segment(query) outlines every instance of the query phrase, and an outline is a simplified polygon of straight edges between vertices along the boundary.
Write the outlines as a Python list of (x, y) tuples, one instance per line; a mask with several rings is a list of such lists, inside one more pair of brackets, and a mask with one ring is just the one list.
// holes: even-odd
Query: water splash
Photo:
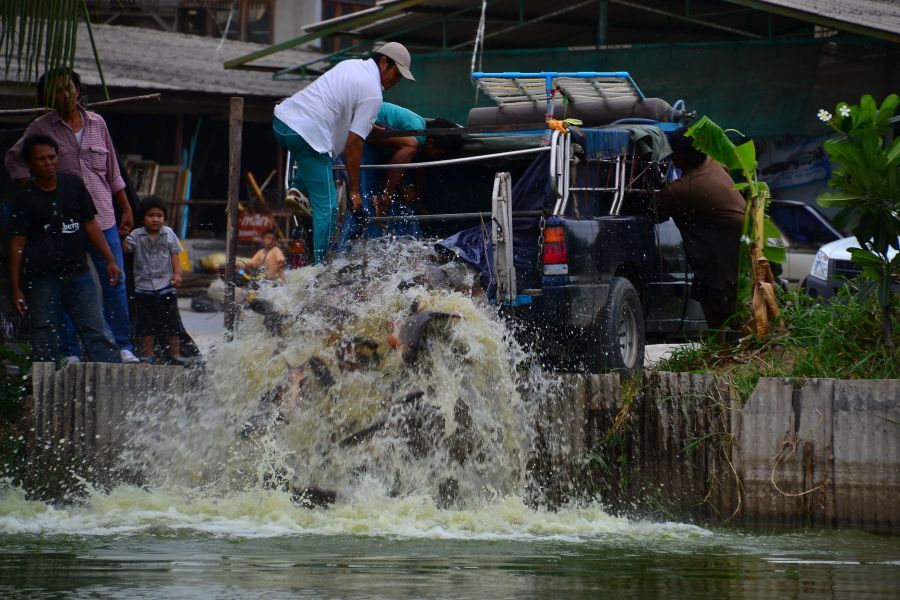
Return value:
[[(31, 501), (22, 490), (0, 481), (0, 532), (94, 535), (213, 535), (245, 537), (297, 535), (349, 535), (452, 539), (553, 539), (558, 540), (696, 538), (705, 530), (686, 525), (640, 523), (607, 514), (599, 501), (544, 510), (529, 481), (527, 465), (533, 457), (538, 398), (553, 391), (556, 381), (544, 376), (514, 339), (508, 326), (478, 291), (473, 274), (462, 267), (444, 266), (421, 241), (370, 241), (334, 264), (291, 271), (285, 285), (260, 289), (254, 310), (242, 311), (235, 340), (221, 346), (210, 356), (199, 388), (188, 394), (137, 399), (123, 419), (126, 443), (113, 468), (120, 478), (95, 487), (87, 474), (65, 504)], [(446, 315), (417, 321), (424, 314)]]
[(161, 536), (206, 535), (234, 538), (266, 538), (305, 535), (477, 540), (552, 540), (575, 543), (600, 540), (607, 544), (654, 543), (661, 540), (695, 542), (712, 538), (711, 532), (690, 524), (637, 522), (607, 514), (599, 503), (565, 505), (554, 511), (531, 508), (522, 497), (514, 495), (500, 497), (466, 508), (440, 508), (429, 495), (391, 496), (374, 480), (365, 478), (358, 483), (351, 497), (325, 510), (313, 510), (297, 505), (289, 493), (259, 488), (216, 494), (197, 488), (143, 489), (137, 486), (121, 485), (105, 494), (93, 489), (84, 502), (59, 507), (29, 500), (23, 491), (0, 482), (0, 534), (39, 534), (119, 537), (140, 534)]
[(129, 444), (121, 459), (127, 471), (139, 473), (144, 486), (198, 488), (219, 493), (265, 488), (280, 489), (314, 502), (353, 498), (363, 481), (393, 497), (430, 497), (437, 506), (463, 507), (524, 493), (527, 457), (531, 443), (531, 408), (518, 389), (541, 387), (540, 373), (521, 368), (527, 358), (493, 307), (477, 293), (473, 274), (460, 266), (440, 267), (437, 255), (423, 242), (375, 240), (357, 246), (350, 255), (329, 265), (290, 271), (286, 285), (260, 289), (254, 311), (244, 310), (235, 340), (218, 349), (208, 363), (203, 390), (185, 397), (154, 399), (129, 413)]

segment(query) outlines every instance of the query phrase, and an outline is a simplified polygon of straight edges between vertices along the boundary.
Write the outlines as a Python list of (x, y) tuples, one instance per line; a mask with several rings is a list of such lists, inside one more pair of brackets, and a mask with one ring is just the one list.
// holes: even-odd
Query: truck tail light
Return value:
[(568, 256), (566, 247), (564, 230), (562, 226), (549, 226), (544, 229), (543, 259), (544, 269), (544, 275), (563, 275), (568, 273)]
[(307, 266), (308, 262), (307, 255), (307, 240), (305, 230), (302, 225), (298, 225), (293, 230), (289, 253), (289, 264), (290, 268), (301, 268)]

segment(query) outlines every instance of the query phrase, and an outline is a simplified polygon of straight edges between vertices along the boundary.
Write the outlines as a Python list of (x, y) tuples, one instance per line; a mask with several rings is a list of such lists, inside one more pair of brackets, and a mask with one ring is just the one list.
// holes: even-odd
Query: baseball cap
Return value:
[(411, 61), (410, 55), (407, 49), (401, 44), (397, 42), (387, 42), (375, 51), (393, 60), (396, 64), (402, 76), (410, 80), (416, 81), (409, 68)]

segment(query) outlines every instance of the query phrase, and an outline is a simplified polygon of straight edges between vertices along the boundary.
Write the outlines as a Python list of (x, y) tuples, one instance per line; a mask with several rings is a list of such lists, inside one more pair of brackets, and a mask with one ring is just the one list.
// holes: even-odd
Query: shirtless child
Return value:
[(277, 246), (275, 239), (275, 234), (273, 230), (269, 229), (262, 232), (262, 242), (263, 246), (252, 258), (246, 265), (249, 269), (253, 269), (263, 267), (263, 278), (273, 281), (284, 281), (285, 277), (284, 271), (286, 262), (285, 256), (281, 249)]

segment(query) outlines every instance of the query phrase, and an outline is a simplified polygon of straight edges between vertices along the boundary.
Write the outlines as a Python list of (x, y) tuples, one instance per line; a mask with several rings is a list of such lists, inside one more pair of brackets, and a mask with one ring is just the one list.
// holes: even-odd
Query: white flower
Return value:
[(842, 105), (839, 109), (840, 116), (843, 117), (849, 117), (851, 113), (850, 107), (846, 105)]
[(828, 122), (832, 119), (832, 115), (828, 111), (824, 109), (820, 109), (817, 114), (818, 119), (823, 122)]

